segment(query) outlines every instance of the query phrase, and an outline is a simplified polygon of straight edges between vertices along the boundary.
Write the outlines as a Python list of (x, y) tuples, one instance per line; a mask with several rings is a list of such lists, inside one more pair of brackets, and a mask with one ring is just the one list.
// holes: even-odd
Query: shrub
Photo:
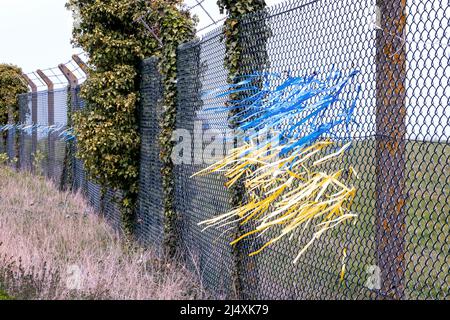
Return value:
[[(140, 137), (138, 131), (139, 71), (141, 59), (150, 56), (161, 56), (160, 70), (164, 78), (164, 112), (161, 128), (161, 158), (164, 165), (163, 169), (165, 197), (165, 207), (168, 229), (172, 229), (174, 213), (172, 208), (173, 184), (173, 167), (170, 157), (173, 145), (170, 141), (175, 124), (176, 96), (176, 52), (179, 44), (193, 38), (194, 34), (194, 23), (189, 14), (179, 9), (181, 0), (159, 0), (155, 1), (137, 0), (114, 1), (110, 0), (95, 1), (91, 0), (69, 0), (67, 6), (80, 15), (80, 24), (73, 29), (74, 43), (84, 49), (89, 55), (91, 67), (90, 76), (83, 86), (81, 94), (87, 105), (86, 109), (74, 116), (74, 126), (77, 137), (79, 156), (84, 162), (89, 177), (103, 186), (122, 190), (124, 195), (122, 200), (123, 222), (128, 234), (132, 231), (134, 219), (133, 214), (138, 191)], [(144, 25), (135, 21), (139, 18), (144, 18), (155, 30), (155, 36), (149, 35)]]

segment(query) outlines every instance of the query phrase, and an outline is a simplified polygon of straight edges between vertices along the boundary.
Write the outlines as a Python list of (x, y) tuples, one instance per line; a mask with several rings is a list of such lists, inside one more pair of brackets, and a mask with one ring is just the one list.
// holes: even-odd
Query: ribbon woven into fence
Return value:
[(67, 128), (66, 125), (58, 124), (52, 125), (50, 126), (38, 124), (7, 124), (0, 127), (0, 132), (4, 132), (6, 131), (13, 130), (23, 132), (27, 134), (32, 134), (33, 132), (37, 132), (45, 135), (50, 134), (55, 134), (59, 137), (64, 141), (69, 141), (75, 139), (75, 134), (74, 136), (73, 128)]

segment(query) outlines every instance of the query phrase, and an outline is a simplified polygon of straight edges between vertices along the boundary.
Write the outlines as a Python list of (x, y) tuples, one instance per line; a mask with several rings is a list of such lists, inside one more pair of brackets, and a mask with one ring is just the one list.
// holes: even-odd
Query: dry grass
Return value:
[(158, 256), (149, 249), (145, 250), (136, 248), (130, 249), (105, 221), (95, 215), (80, 195), (66, 192), (60, 192), (49, 182), (26, 173), (18, 173), (0, 165), (0, 290), (4, 289), (12, 297), (26, 299), (181, 299), (202, 298), (202, 290), (196, 284), (196, 278), (183, 267), (181, 263)]

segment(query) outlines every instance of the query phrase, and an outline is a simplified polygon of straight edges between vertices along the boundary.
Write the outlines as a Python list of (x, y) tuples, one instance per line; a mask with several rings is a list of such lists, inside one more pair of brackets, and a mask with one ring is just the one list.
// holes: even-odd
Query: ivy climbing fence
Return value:
[[(205, 112), (208, 108), (225, 105), (227, 96), (205, 96), (204, 93), (227, 84), (227, 72), (224, 67), (225, 49), (220, 28), (198, 40), (180, 46), (178, 53), (178, 100), (176, 120), (177, 143), (184, 142), (183, 160), (175, 166), (175, 207), (177, 215), (177, 243), (189, 266), (200, 275), (203, 285), (218, 297), (266, 299), (448, 299), (449, 293), (450, 132), (449, 75), (450, 6), (447, 1), (408, 0), (404, 1), (296, 0), (244, 17), (241, 21), (242, 75), (257, 72), (276, 73), (287, 76), (327, 75), (334, 69), (346, 74), (358, 70), (357, 81), (362, 88), (354, 113), (356, 117), (349, 130), (353, 145), (340, 160), (328, 165), (339, 169), (344, 164), (353, 166), (357, 172), (356, 197), (351, 210), (359, 218), (323, 235), (293, 265), (292, 258), (315, 231), (307, 227), (296, 241), (283, 240), (255, 256), (248, 258), (248, 253), (261, 246), (270, 235), (248, 238), (237, 247), (229, 246), (236, 224), (226, 232), (212, 228), (204, 231), (197, 223), (230, 210), (231, 196), (224, 184), (227, 180), (220, 174), (190, 177), (207, 166), (208, 152), (225, 152), (226, 140), (223, 134), (229, 127), (229, 114)], [(156, 57), (143, 61), (140, 118), (140, 131), (142, 139), (136, 237), (143, 243), (162, 248), (164, 235), (163, 193), (158, 139), (162, 109), (161, 101), (162, 89)], [(94, 206), (119, 228), (120, 222), (119, 211), (114, 201), (117, 191), (109, 190), (102, 198), (99, 186), (85, 179), (82, 162), (72, 155), (68, 162), (66, 145), (57, 140), (31, 132), (19, 134), (19, 165), (24, 168), (42, 168), (43, 173), (59, 182), (70, 180), (73, 187), (83, 191)], [(59, 113), (63, 123), (68, 103), (74, 111), (83, 106), (76, 88), (63, 91), (28, 94), (20, 97), (22, 121), (45, 123), (49, 117), (49, 96), (54, 95), (55, 122)], [(10, 156), (14, 156), (14, 149), (9, 149)], [(76, 141), (70, 147), (76, 150)]]

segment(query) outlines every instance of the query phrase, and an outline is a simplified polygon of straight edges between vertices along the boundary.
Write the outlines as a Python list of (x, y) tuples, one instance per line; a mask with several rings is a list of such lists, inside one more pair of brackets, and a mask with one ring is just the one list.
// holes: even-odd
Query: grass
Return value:
[(17, 299), (191, 299), (204, 297), (204, 292), (198, 284), (197, 277), (188, 271), (179, 260), (169, 259), (149, 248), (139, 248), (127, 243), (101, 218), (88, 206), (80, 194), (72, 194), (68, 192), (59, 192), (51, 182), (28, 173), (18, 173), (5, 166), (0, 167), (0, 288), (9, 294), (2, 293), (2, 299), (11, 296)]

